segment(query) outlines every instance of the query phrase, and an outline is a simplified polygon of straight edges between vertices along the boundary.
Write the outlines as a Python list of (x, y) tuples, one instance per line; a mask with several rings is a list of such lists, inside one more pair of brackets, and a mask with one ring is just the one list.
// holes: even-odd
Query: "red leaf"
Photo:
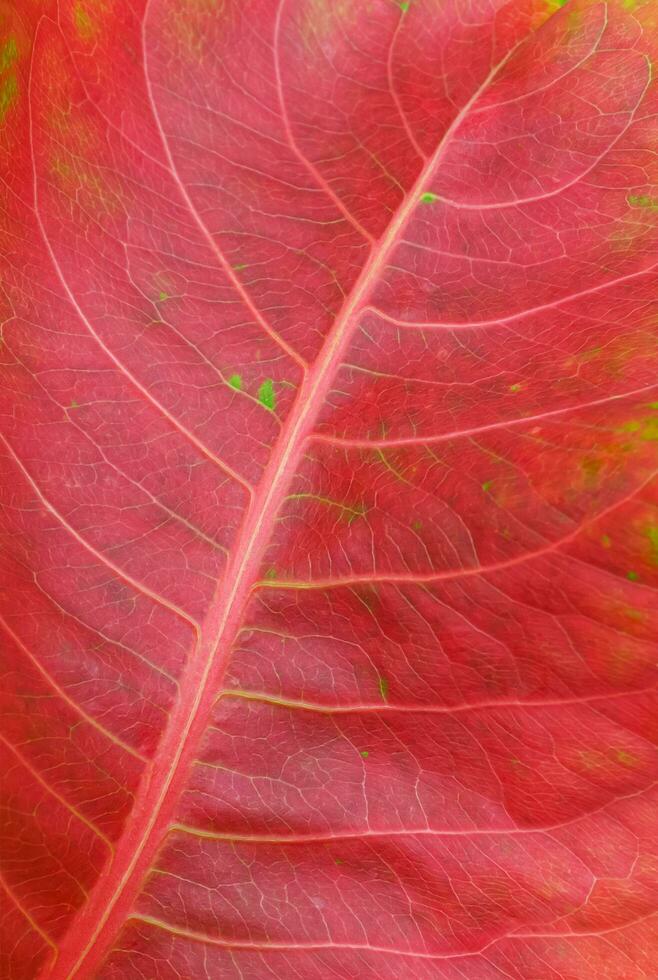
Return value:
[(2, 565), (3, 709), (2, 978), (404, 980), (632, 980), (656, 975), (658, 889), (656, 671), (658, 536), (656, 501), (658, 262), (658, 86), (650, 71), (658, 56), (655, 3), (472, 0), (23, 0), (3, 9), (0, 84), (2, 196)]

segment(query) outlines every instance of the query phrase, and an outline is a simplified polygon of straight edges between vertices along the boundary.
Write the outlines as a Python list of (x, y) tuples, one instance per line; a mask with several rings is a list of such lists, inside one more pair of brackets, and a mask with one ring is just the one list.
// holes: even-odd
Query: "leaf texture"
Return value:
[(2, 807), (2, 979), (401, 980), (634, 980), (656, 977), (658, 885), (656, 656), (658, 365), (658, 4), (631, 0), (408, 0), (21, 0), (0, 6), (1, 463)]

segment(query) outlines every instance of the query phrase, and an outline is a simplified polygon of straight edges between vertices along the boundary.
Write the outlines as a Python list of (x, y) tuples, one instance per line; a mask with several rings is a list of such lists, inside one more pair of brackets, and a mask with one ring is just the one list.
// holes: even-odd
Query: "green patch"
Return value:
[(117, 214), (122, 208), (119, 185), (112, 186), (110, 179), (100, 168), (81, 160), (78, 161), (76, 166), (72, 166), (72, 158), (55, 155), (50, 159), (50, 170), (60, 188), (68, 196), (75, 199), (80, 192), (84, 193), (86, 207), (93, 207), (94, 211), (111, 215)]
[(16, 41), (13, 37), (9, 37), (0, 48), (0, 73), (3, 73), (13, 66), (18, 57), (18, 49)]
[[(649, 415), (639, 419), (632, 419), (624, 423), (618, 431), (632, 434), (638, 439), (644, 441), (658, 441), (658, 416), (654, 415)], [(654, 412), (658, 411), (654, 406), (653, 402), (651, 406)]]
[(161, 291), (159, 294), (158, 298), (159, 302), (163, 302), (169, 299), (169, 296), (167, 292)]
[(335, 858), (333, 862), (337, 865), (343, 865), (344, 863), (344, 861), (343, 860), (339, 858)]
[(658, 418), (650, 418), (645, 421), (645, 424), (641, 431), (640, 436), (644, 441), (658, 441)]
[(612, 541), (610, 537), (606, 534), (601, 536), (600, 541), (601, 545), (608, 550), (612, 545)]
[(493, 480), (484, 481), (481, 485), (483, 492), (488, 493), (490, 490), (492, 486), (493, 482)]
[(658, 199), (652, 197), (648, 195), (628, 195), (626, 200), (630, 207), (648, 210), (658, 210)]
[(599, 357), (603, 349), (602, 347), (598, 346), (585, 351), (578, 355), (578, 359), (583, 363), (586, 363)]
[(591, 488), (598, 482), (604, 463), (602, 459), (594, 457), (585, 457), (580, 464), (586, 485)]
[(378, 683), (379, 689), (380, 694), (383, 701), (387, 701), (388, 699), (389, 684), (387, 679), (380, 675)]
[(93, 39), (98, 31), (98, 27), (91, 15), (86, 4), (80, 2), (76, 2), (73, 8), (73, 20), (76, 31), (81, 40), (87, 42)]
[(639, 760), (632, 754), (624, 750), (617, 750), (616, 754), (616, 758), (622, 765), (629, 766), (633, 766), (637, 764)]
[(436, 202), (438, 199), (438, 195), (434, 193), (430, 192), (426, 192), (421, 195), (420, 200), (421, 203), (430, 204)]
[(264, 572), (264, 579), (269, 581), (273, 580), (277, 578), (277, 570), (275, 566), (271, 566)]
[(302, 6), (304, 12), (300, 23), (301, 35), (304, 45), (311, 51), (318, 42), (323, 43), (326, 38), (333, 36), (336, 31), (343, 31), (347, 37), (355, 24), (360, 12), (363, 8), (363, 0), (310, 0)]
[(276, 398), (274, 388), (274, 383), (272, 379), (265, 379), (260, 386), (258, 390), (258, 400), (263, 407), (270, 411), (274, 411), (276, 404)]
[(405, 13), (409, 10), (410, 4), (409, 0), (403, 0), (403, 2), (400, 2), (399, 6), (401, 11)]
[(15, 104), (18, 94), (18, 83), (15, 75), (11, 73), (0, 85), (0, 123), (4, 122), (6, 116), (10, 108)]
[(242, 390), (242, 379), (241, 375), (236, 373), (236, 374), (231, 375), (228, 381), (229, 386), (235, 390), (239, 391)]
[(522, 386), (520, 383), (514, 383), (508, 387), (508, 391), (512, 393), (516, 393), (521, 390)]
[(626, 574), (627, 579), (631, 581), (637, 581), (639, 577), (638, 573), (634, 570), (629, 570)]
[(654, 565), (658, 565), (658, 525), (651, 524), (645, 530), (645, 534), (648, 539), (650, 547), (650, 562)]
[(247, 268), (247, 264), (244, 263), (232, 266), (233, 271), (241, 271)]
[(368, 758), (369, 754), (369, 751), (367, 750), (362, 750), (361, 752), (360, 750), (360, 755), (364, 758)]
[(69, 407), (71, 409), (76, 409), (80, 406), (79, 405), (76, 400), (72, 400)]
[(378, 607), (380, 600), (378, 588), (373, 584), (362, 587), (356, 588), (352, 590), (359, 602), (370, 612), (374, 610)]
[(411, 526), (413, 530), (417, 531), (421, 530), (423, 526), (423, 522), (419, 519), (414, 519), (416, 520), (412, 521)]

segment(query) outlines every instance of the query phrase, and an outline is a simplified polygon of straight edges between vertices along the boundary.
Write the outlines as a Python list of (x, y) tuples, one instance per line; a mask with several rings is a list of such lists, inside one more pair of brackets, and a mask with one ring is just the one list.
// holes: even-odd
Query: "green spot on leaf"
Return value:
[(274, 411), (276, 403), (276, 398), (274, 388), (274, 384), (272, 379), (265, 379), (260, 386), (258, 390), (258, 400), (267, 410)]
[[(658, 417), (654, 415), (650, 415), (640, 419), (632, 419), (623, 424), (618, 431), (630, 433), (634, 435), (639, 439), (643, 441), (658, 441)], [(651, 406), (654, 412), (658, 410)]]
[(598, 481), (601, 472), (604, 466), (603, 460), (595, 457), (586, 457), (580, 463), (586, 484), (590, 487), (594, 486)]
[(637, 581), (639, 577), (638, 573), (633, 570), (629, 570), (631, 571), (628, 571), (626, 576), (628, 580), (633, 581)]
[(158, 298), (159, 302), (163, 302), (167, 300), (169, 297), (168, 293), (161, 291)]
[(234, 271), (241, 271), (247, 268), (247, 264), (243, 263), (244, 264), (239, 264), (232, 267)]
[(627, 202), (630, 207), (651, 210), (658, 210), (658, 199), (652, 197), (648, 195), (627, 195)]
[(647, 419), (641, 433), (641, 438), (645, 441), (658, 441), (658, 419)]
[(80, 38), (84, 41), (90, 41), (96, 35), (98, 28), (89, 12), (87, 5), (82, 2), (76, 2), (73, 8), (73, 17), (75, 28)]
[(0, 73), (3, 73), (13, 66), (17, 59), (18, 55), (18, 50), (15, 38), (9, 37), (0, 48)]
[(645, 531), (646, 537), (648, 538), (651, 551), (650, 556), (651, 564), (658, 565), (658, 525), (654, 525), (652, 524), (647, 527)]
[(601, 536), (600, 541), (601, 545), (608, 550), (612, 545), (612, 541), (610, 537), (606, 534)]
[(438, 201), (438, 195), (434, 193), (430, 192), (426, 192), (421, 195), (420, 199), (421, 203), (429, 204)]
[(267, 580), (271, 580), (276, 579), (277, 575), (277, 570), (275, 566), (271, 566), (264, 572), (264, 578)]
[(521, 386), (522, 387), (520, 383), (515, 383), (511, 385), (510, 385), (508, 389), (511, 393), (515, 393), (521, 390)]
[(4, 122), (6, 116), (9, 110), (14, 104), (17, 98), (18, 92), (18, 83), (15, 75), (11, 73), (0, 85), (0, 123)]
[(412, 529), (416, 531), (417, 531), (421, 530), (423, 526), (423, 522), (419, 519), (415, 519), (411, 524)]
[(405, 13), (407, 12), (410, 6), (410, 4), (409, 0), (402, 0), (404, 1), (399, 4), (401, 12)]
[(362, 750), (360, 753), (360, 754), (363, 758), (367, 758), (369, 755), (369, 754), (368, 750)]
[(388, 680), (384, 677), (380, 675), (378, 684), (381, 697), (383, 701), (387, 701), (388, 697), (389, 685)]
[(228, 380), (230, 387), (238, 391), (242, 390), (242, 379), (241, 375), (236, 373), (232, 375)]
[(483, 492), (487, 493), (489, 492), (493, 482), (492, 480), (489, 480), (482, 483), (481, 487), (483, 491)]

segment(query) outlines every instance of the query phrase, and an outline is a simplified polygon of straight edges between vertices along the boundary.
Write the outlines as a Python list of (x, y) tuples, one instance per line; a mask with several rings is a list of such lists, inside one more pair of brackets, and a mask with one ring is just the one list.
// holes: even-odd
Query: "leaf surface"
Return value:
[(358, 980), (629, 980), (655, 976), (658, 895), (656, 673), (658, 538), (655, 477), (658, 430), (658, 87), (652, 75), (658, 47), (657, 3), (523, 0), (130, 0), (25, 0), (0, 7), (0, 168), (2, 172), (1, 580), (3, 793), (1, 977), (11, 980), (334, 977)]

